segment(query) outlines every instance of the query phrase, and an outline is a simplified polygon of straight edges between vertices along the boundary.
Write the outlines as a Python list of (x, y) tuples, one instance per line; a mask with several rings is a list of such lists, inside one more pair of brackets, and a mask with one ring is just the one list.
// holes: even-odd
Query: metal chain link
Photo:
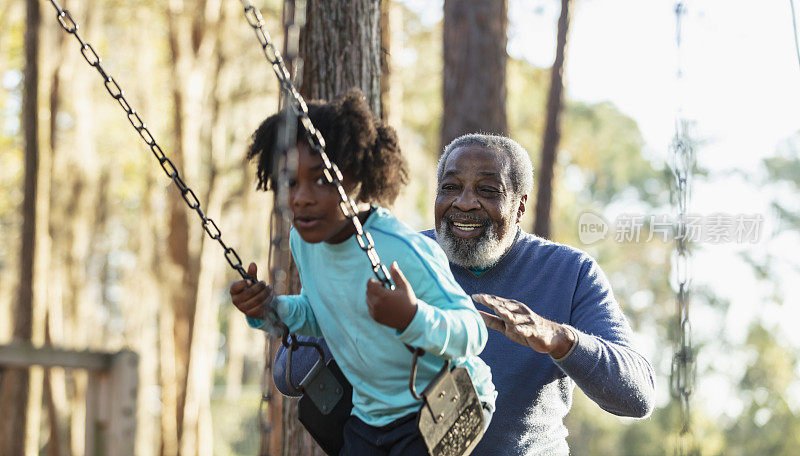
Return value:
[(180, 191), (183, 199), (189, 208), (195, 211), (206, 234), (213, 240), (217, 241), (224, 251), (224, 256), (231, 268), (238, 272), (243, 279), (253, 280), (245, 270), (237, 252), (223, 241), (221, 231), (215, 222), (202, 211), (200, 202), (194, 191), (185, 183), (174, 164), (166, 155), (140, 116), (126, 99), (123, 91), (117, 81), (106, 72), (102, 65), (102, 60), (91, 44), (83, 40), (78, 31), (79, 27), (68, 10), (64, 9), (54, 0), (49, 0), (52, 6), (56, 9), (58, 22), (67, 33), (74, 36), (80, 45), (80, 51), (87, 63), (99, 73), (110, 96), (117, 101), (126, 114), (131, 125), (150, 149), (165, 173), (174, 183)]
[[(291, 212), (289, 206), (289, 186), (290, 176), (296, 175), (297, 161), (296, 136), (297, 119), (292, 110), (281, 110), (283, 117), (276, 147), (276, 158), (273, 162), (273, 176), (278, 176), (273, 193), (273, 206), (270, 214), (269, 229), (270, 240), (268, 254), (270, 281), (273, 288), (273, 296), (289, 294), (291, 255), (289, 245), (289, 236), (291, 224)], [(285, 45), (287, 57), (295, 71), (295, 79), (301, 77), (299, 58), (299, 31), (305, 24), (306, 1), (283, 0), (283, 24), (285, 31)], [(272, 337), (266, 332), (265, 337), (265, 366), (261, 381), (262, 395), (259, 410), (259, 422), (261, 433), (261, 443), (260, 454), (266, 456), (268, 452), (272, 427), (267, 414), (269, 403), (273, 397), (271, 392), (272, 362)], [(301, 345), (279, 318), (273, 306), (268, 306), (265, 310), (264, 319), (269, 318), (282, 328), (282, 343), (287, 349), (287, 385), (292, 389), (296, 390), (291, 381), (291, 360), (293, 351)], [(290, 100), (285, 91), (281, 89), (280, 106), (286, 106)], [(320, 353), (323, 351), (317, 346)]]
[(283, 91), (290, 97), (290, 106), (295, 115), (300, 119), (300, 123), (306, 135), (310, 148), (319, 155), (323, 163), (323, 174), (327, 182), (335, 186), (340, 199), (339, 206), (345, 217), (350, 220), (355, 230), (358, 244), (369, 260), (376, 279), (388, 288), (394, 289), (387, 267), (382, 264), (378, 255), (374, 248), (374, 242), (369, 232), (364, 231), (363, 227), (357, 216), (358, 212), (354, 201), (347, 194), (342, 184), (342, 175), (337, 165), (330, 161), (325, 151), (325, 142), (321, 134), (314, 126), (309, 117), (307, 104), (294, 85), (289, 72), (280, 53), (275, 46), (264, 26), (264, 22), (260, 12), (253, 6), (249, 0), (240, 0), (244, 8), (244, 14), (249, 24), (254, 30), (266, 58), (271, 65)]
[[(670, 381), (671, 395), (680, 402), (681, 422), (675, 454), (683, 456), (696, 453), (692, 434), (691, 423), (690, 397), (694, 390), (696, 375), (695, 354), (692, 342), (692, 332), (689, 309), (690, 303), (691, 262), (690, 235), (688, 228), (688, 210), (694, 166), (696, 161), (695, 152), (688, 130), (688, 125), (679, 106), (676, 122), (676, 132), (670, 147), (671, 158), (670, 166), (675, 179), (674, 205), (676, 210), (675, 227), (676, 248), (674, 256), (674, 274), (677, 286), (676, 299), (677, 304), (675, 349), (672, 361)], [(677, 77), (679, 83), (683, 77), (681, 59), (683, 15), (687, 12), (684, 2), (679, 0), (675, 5), (676, 23), (676, 43), (678, 52)]]

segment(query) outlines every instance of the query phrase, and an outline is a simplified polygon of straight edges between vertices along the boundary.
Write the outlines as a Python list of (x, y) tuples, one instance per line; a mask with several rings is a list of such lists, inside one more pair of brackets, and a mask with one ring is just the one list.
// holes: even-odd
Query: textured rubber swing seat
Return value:
[(484, 434), (484, 418), (482, 405), (466, 368), (460, 366), (450, 370), (448, 362), (423, 393), (425, 401), (419, 413), (418, 427), (431, 456), (462, 456), (470, 454)]
[(298, 414), (299, 420), (314, 439), (328, 455), (338, 455), (343, 445), (344, 423), (349, 419), (352, 408), (352, 387), (343, 374), (335, 361), (331, 359), (327, 364), (317, 363), (300, 385), (304, 392), (298, 403)]

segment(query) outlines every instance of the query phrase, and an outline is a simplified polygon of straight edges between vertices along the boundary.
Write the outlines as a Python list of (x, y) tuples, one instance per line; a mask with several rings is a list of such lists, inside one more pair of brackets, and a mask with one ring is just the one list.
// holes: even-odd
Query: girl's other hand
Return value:
[(395, 284), (395, 290), (386, 289), (377, 279), (369, 279), (367, 286), (366, 298), (369, 309), (370, 316), (377, 322), (401, 331), (405, 330), (412, 320), (417, 311), (416, 296), (411, 286), (404, 276), (397, 263), (393, 262), (390, 268), (391, 277)]
[(247, 271), (250, 276), (254, 278), (256, 282), (248, 280), (241, 280), (233, 283), (230, 288), (230, 293), (233, 304), (242, 312), (247, 316), (251, 318), (264, 318), (265, 309), (272, 299), (272, 287), (268, 285), (263, 281), (258, 281), (257, 276), (257, 267), (255, 263), (250, 263)]

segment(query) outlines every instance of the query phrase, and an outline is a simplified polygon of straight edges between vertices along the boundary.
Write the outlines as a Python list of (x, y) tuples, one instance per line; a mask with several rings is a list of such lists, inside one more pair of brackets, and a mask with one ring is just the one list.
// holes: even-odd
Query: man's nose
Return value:
[(479, 202), (475, 194), (470, 190), (466, 189), (462, 191), (453, 203), (453, 206), (462, 211), (466, 211), (478, 209), (481, 207)]

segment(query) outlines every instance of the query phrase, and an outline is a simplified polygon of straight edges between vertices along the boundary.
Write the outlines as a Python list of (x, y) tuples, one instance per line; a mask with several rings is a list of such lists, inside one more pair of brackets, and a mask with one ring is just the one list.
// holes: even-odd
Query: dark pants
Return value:
[(417, 426), (417, 413), (413, 413), (381, 427), (370, 426), (355, 416), (350, 416), (344, 427), (344, 445), (339, 456), (428, 456), (428, 451)]
[[(371, 426), (351, 414), (344, 427), (344, 445), (338, 456), (427, 456), (429, 453), (417, 426), (418, 413), (412, 413), (382, 427)], [(494, 413), (494, 407), (483, 403), (484, 432), (488, 426)]]

